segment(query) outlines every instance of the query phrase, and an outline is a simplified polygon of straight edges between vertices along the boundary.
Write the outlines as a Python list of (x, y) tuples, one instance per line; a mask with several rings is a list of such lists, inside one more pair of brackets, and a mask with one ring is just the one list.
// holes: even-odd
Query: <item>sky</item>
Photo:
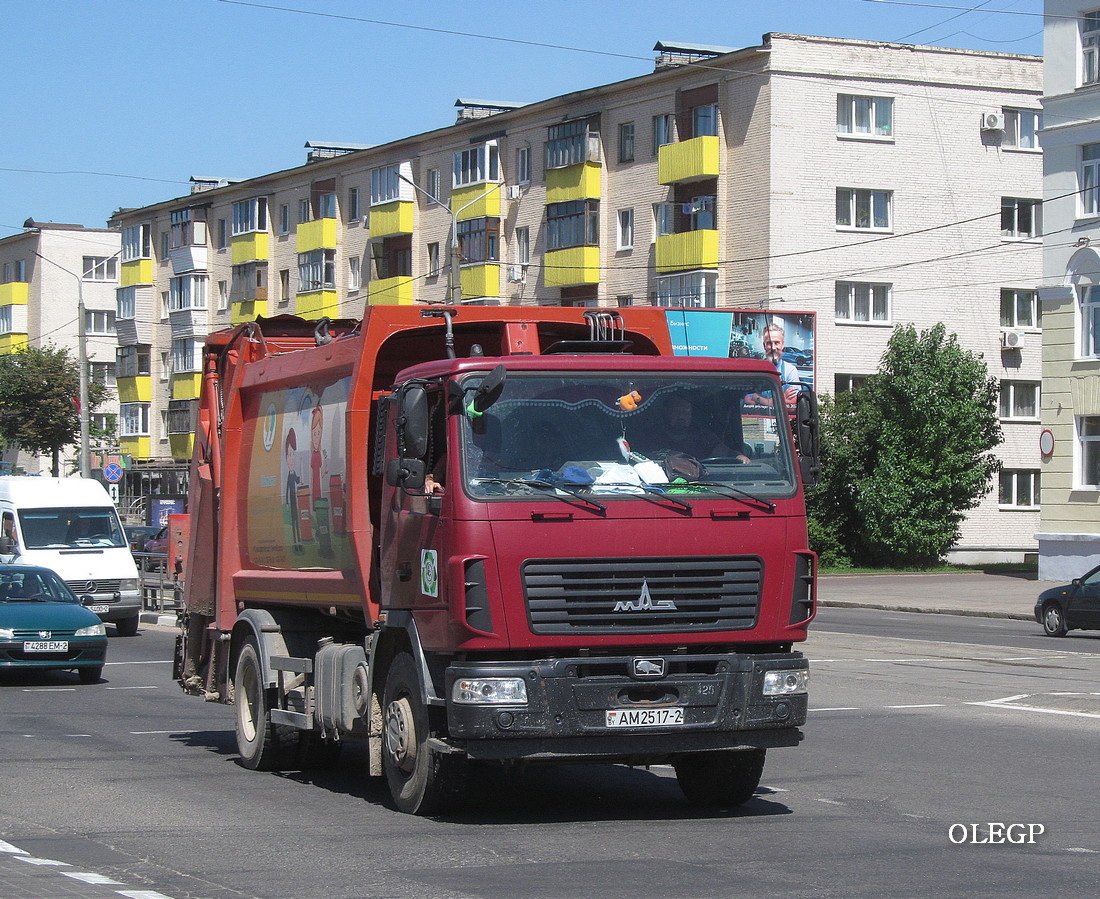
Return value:
[(102, 227), (118, 207), (140, 207), (190, 193), (189, 177), (249, 178), (302, 165), (306, 140), (378, 144), (453, 124), (457, 97), (531, 102), (651, 72), (657, 40), (729, 47), (757, 46), (766, 32), (781, 32), (1040, 55), (1042, 51), (1042, 0), (632, 0), (618, 4), (599, 0), (510, 0), (373, 2), (369, 0), (0, 0), (5, 34), (0, 105), (0, 238), (19, 232), (27, 219)]

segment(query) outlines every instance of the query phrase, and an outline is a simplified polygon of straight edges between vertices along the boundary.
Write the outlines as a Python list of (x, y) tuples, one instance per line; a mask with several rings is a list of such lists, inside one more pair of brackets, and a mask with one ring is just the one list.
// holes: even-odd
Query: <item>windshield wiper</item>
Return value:
[[(766, 499), (754, 495), (731, 485), (713, 482), (691, 481), (683, 484), (684, 488), (703, 487), (714, 488), (724, 492), (728, 496), (747, 505), (754, 506), (770, 513), (775, 513), (776, 504)], [(670, 486), (680, 486), (671, 483)]]
[(573, 497), (583, 503), (596, 508), (601, 512), (606, 512), (606, 505), (590, 497), (584, 495), (578, 490), (569, 486), (535, 478), (518, 478), (512, 479), (490, 478), (475, 478), (476, 483), (492, 483), (506, 485), (515, 485), (533, 487), (554, 492), (550, 494), (555, 498), (570, 505), (575, 504), (565, 497), (561, 496), (555, 492), (559, 490)]
[(694, 508), (688, 501), (670, 495), (665, 491), (657, 487), (646, 484), (640, 484), (621, 482), (602, 482), (595, 486), (606, 487), (620, 487), (635, 488), (643, 491), (640, 495), (645, 499), (656, 504), (660, 504), (662, 500), (677, 506), (687, 512), (692, 512)]

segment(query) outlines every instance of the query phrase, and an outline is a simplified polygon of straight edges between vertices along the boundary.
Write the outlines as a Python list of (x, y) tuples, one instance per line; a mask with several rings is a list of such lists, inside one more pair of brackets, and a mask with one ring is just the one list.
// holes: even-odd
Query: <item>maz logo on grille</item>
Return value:
[(642, 589), (637, 600), (628, 602), (621, 600), (617, 602), (613, 608), (612, 612), (672, 611), (676, 611), (677, 607), (672, 600), (653, 600), (649, 590), (648, 581), (643, 579)]

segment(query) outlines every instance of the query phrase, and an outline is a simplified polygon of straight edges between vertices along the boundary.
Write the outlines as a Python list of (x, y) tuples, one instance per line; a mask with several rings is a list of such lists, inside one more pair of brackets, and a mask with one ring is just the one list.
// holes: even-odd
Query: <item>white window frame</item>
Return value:
[(1004, 108), (1003, 113), (1005, 117), (1005, 129), (1001, 146), (1010, 149), (1032, 152), (1041, 152), (1037, 134), (1042, 126), (1041, 111), (1032, 109), (1012, 108)]
[(208, 276), (204, 274), (189, 274), (170, 278), (169, 282), (168, 303), (168, 313), (191, 310), (203, 310), (207, 308), (207, 284)]
[[(1041, 317), (1041, 304), (1037, 290), (1024, 288), (1002, 288), (1000, 292), (1000, 327), (1017, 330), (1041, 331), (1042, 326)], [(1030, 322), (1021, 320), (1020, 312), (1022, 308), (1027, 308), (1027, 315), (1023, 318), (1030, 318)]]
[(120, 287), (116, 291), (116, 320), (132, 320), (136, 318), (136, 310), (137, 290), (136, 286)]
[[(1001, 235), (1003, 240), (1042, 240), (1042, 201), (1033, 198), (1001, 197)], [(1026, 218), (1022, 212), (1029, 207), (1030, 228), (1026, 230), (1021, 230), (1021, 221)]]
[(711, 270), (700, 270), (656, 277), (656, 288), (655, 305), (661, 307), (716, 308), (718, 272)]
[(834, 376), (834, 393), (837, 394), (844, 392), (849, 392), (862, 386), (870, 375), (864, 374), (852, 374), (836, 373)]
[(357, 255), (353, 255), (348, 258), (349, 267), (348, 274), (348, 291), (356, 291), (360, 289), (362, 283), (361, 274), (362, 258)]
[[(877, 189), (837, 187), (836, 192), (836, 229), (842, 231), (851, 231), (887, 233), (893, 231), (893, 191)], [(881, 207), (885, 206), (885, 224), (879, 224)], [(859, 224), (865, 212), (868, 225)]]
[(89, 378), (91, 382), (99, 384), (108, 388), (116, 388), (116, 366), (114, 362), (96, 361), (91, 361), (89, 364)]
[(85, 333), (89, 336), (116, 336), (116, 310), (101, 310), (85, 309)]
[[(1074, 489), (1100, 489), (1100, 416), (1075, 416), (1074, 480)], [(1095, 470), (1092, 479), (1086, 478), (1086, 468), (1090, 466)]]
[(521, 146), (516, 149), (516, 171), (515, 178), (517, 184), (528, 184), (531, 180), (531, 155), (529, 146)]
[(14, 331), (13, 305), (4, 305), (0, 307), (0, 334), (7, 334), (18, 333)]
[(1100, 216), (1100, 142), (1081, 145), (1080, 152), (1081, 159), (1078, 174), (1078, 218), (1088, 218)]
[(674, 114), (660, 114), (652, 117), (652, 151), (654, 156), (658, 155), (660, 147), (675, 142), (676, 137), (675, 118)]
[[(999, 389), (998, 412), (999, 419), (1003, 421), (1038, 421), (1040, 417), (1041, 405), (1041, 387), (1039, 382), (1029, 381), (1001, 380)], [(1032, 411), (1019, 411), (1020, 402), (1027, 402)], [(1025, 399), (1030, 393), (1030, 403)]]
[(888, 283), (850, 282), (836, 282), (834, 313), (836, 323), (863, 325), (890, 325), (892, 321), (892, 285)]
[(217, 282), (217, 311), (224, 311), (228, 310), (230, 306), (229, 291), (229, 281), (222, 279)]
[(201, 372), (202, 352), (204, 340), (200, 338), (187, 337), (173, 339), (171, 349), (171, 367), (173, 374)]
[(320, 249), (298, 254), (298, 280), (299, 292), (303, 293), (335, 289), (335, 251), (331, 249)]
[(1100, 10), (1092, 10), (1081, 14), (1081, 66), (1080, 71), (1081, 85), (1087, 85), (1100, 82)]
[(674, 233), (675, 221), (674, 215), (676, 204), (665, 202), (652, 204), (653, 216), (653, 240)]
[(122, 262), (148, 258), (152, 258), (152, 243), (151, 226), (148, 222), (122, 228), (122, 250), (120, 256)]
[(279, 232), (282, 236), (290, 233), (290, 208), (289, 204), (281, 204), (280, 208), (279, 227)]
[(893, 97), (864, 95), (837, 94), (837, 136), (844, 139), (887, 141), (893, 141)]
[(358, 222), (361, 216), (361, 193), (359, 187), (349, 187), (347, 190), (347, 210), (346, 217), (348, 222)]
[[(1017, 509), (1031, 511), (1037, 511), (1040, 507), (1040, 471), (1036, 469), (1006, 469), (999, 472), (998, 485), (998, 508), (1003, 509)], [(1009, 499), (1006, 503), (1006, 494)]]
[(104, 257), (100, 256), (82, 256), (82, 280), (94, 282), (113, 282), (118, 280), (118, 255)]
[(515, 263), (521, 265), (529, 265), (531, 260), (531, 251), (530, 228), (525, 226), (516, 228), (514, 233), (515, 245)]
[(437, 278), (442, 272), (440, 257), (440, 242), (429, 242), (426, 247), (427, 255), (427, 278)]
[(146, 344), (131, 344), (116, 348), (116, 377), (145, 377), (150, 375), (150, 346)]
[(141, 437), (150, 435), (149, 421), (150, 417), (150, 403), (121, 403), (119, 409), (119, 437)]
[(233, 236), (250, 233), (263, 232), (268, 231), (267, 218), (267, 197), (253, 197), (247, 199), (234, 202), (232, 209), (232, 232)]
[(1078, 358), (1100, 358), (1100, 285), (1078, 285), (1078, 306), (1077, 327), (1079, 338), (1077, 342)]
[(441, 172), (439, 168), (433, 168), (428, 170), (426, 182), (427, 184), (427, 192), (431, 198), (442, 204), (443, 200), (441, 195), (442, 189), (442, 185)]
[(407, 161), (401, 163), (378, 167), (370, 170), (370, 203), (372, 207), (399, 201), (411, 201), (413, 197), (413, 187), (405, 179), (411, 180), (412, 175), (411, 162)]
[(452, 187), (461, 187), (481, 183), (497, 183), (501, 181), (498, 144), (495, 139), (484, 143), (472, 146), (453, 154)]
[(617, 210), (617, 242), (616, 249), (621, 250), (628, 250), (633, 249), (635, 237), (635, 216), (633, 207)]

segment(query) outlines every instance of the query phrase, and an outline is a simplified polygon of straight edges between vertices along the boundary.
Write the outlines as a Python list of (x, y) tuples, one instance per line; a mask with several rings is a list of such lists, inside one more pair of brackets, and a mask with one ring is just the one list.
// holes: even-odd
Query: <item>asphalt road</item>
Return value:
[[(0, 806), (0, 896), (153, 899), (325, 899), (389, 897), (476, 899), (591, 897), (832, 897), (1085, 896), (1094, 893), (1100, 839), (1095, 762), (1100, 723), (1100, 640), (1084, 633), (1057, 640), (1041, 637), (1034, 623), (824, 608), (805, 649), (812, 664), (811, 714), (803, 747), (770, 753), (761, 792), (738, 812), (702, 813), (685, 804), (670, 769), (633, 770), (608, 766), (535, 769), (520, 777), (486, 776), (465, 813), (441, 820), (418, 819), (391, 810), (383, 786), (363, 775), (364, 756), (350, 751), (341, 770), (312, 776), (253, 773), (236, 764), (230, 709), (183, 695), (170, 680), (171, 631), (147, 627), (137, 639), (112, 639), (104, 683), (83, 687), (69, 674), (0, 678), (0, 744), (6, 799)], [(989, 842), (990, 838), (1030, 836), (1034, 843)], [(1031, 831), (988, 825), (1036, 825)]]

